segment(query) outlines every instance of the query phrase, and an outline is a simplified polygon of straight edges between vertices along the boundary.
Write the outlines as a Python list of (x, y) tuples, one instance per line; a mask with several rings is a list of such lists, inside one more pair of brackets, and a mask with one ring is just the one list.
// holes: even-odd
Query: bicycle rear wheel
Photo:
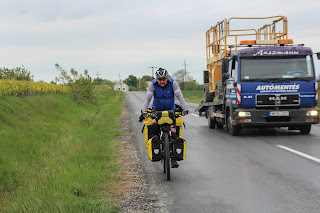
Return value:
[(170, 134), (166, 133), (164, 135), (164, 141), (165, 155), (165, 159), (164, 163), (165, 167), (167, 180), (170, 180), (170, 148), (169, 139), (169, 135)]
[(164, 173), (166, 173), (166, 169), (165, 156), (165, 144), (163, 143), (161, 144), (162, 150), (161, 148), (162, 152), (162, 158), (161, 162), (163, 165), (163, 169)]

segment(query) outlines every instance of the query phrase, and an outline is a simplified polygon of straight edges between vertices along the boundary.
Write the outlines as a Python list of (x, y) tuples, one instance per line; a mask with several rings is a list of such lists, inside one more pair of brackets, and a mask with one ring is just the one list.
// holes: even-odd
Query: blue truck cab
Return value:
[[(249, 18), (235, 18), (225, 19), (209, 29), (206, 33), (207, 68), (204, 72), (204, 98), (198, 108), (199, 115), (207, 118), (209, 128), (225, 128), (233, 135), (239, 135), (242, 128), (253, 127), (288, 127), (292, 130), (298, 130), (303, 134), (308, 134), (311, 129), (311, 125), (319, 122), (318, 95), (318, 86), (314, 66), (312, 49), (303, 45), (294, 45), (292, 39), (288, 39), (287, 32), (287, 18), (283, 16), (275, 16), (273, 17)], [(244, 24), (245, 28), (233, 29), (231, 23), (235, 20), (242, 21), (247, 20), (252, 21), (271, 20), (271, 24), (263, 24), (261, 28), (253, 29)], [(317, 53), (318, 60), (320, 57), (320, 53)], [(236, 26), (240, 26), (238, 22)]]
[(309, 47), (295, 46), (281, 46), (277, 47), (252, 47), (233, 52), (230, 57), (228, 67), (229, 79), (226, 80), (226, 101), (227, 111), (231, 112), (230, 119), (230, 124), (233, 128), (250, 127), (289, 127), (289, 129), (296, 129), (305, 134), (310, 133), (311, 124), (315, 124), (319, 122), (318, 110), (316, 106), (318, 102), (318, 89), (313, 60), (312, 51)]

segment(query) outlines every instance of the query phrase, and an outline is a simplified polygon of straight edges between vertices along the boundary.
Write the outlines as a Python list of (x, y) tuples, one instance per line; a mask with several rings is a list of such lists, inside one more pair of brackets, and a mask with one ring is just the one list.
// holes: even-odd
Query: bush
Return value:
[(5, 68), (0, 68), (0, 79), (22, 80), (31, 81), (33, 77), (29, 71), (22, 65), (22, 67), (18, 67), (10, 69), (3, 67)]
[(72, 96), (77, 103), (82, 104), (86, 103), (87, 102), (96, 103), (96, 98), (94, 95), (94, 84), (90, 76), (89, 75), (87, 70), (84, 71), (84, 74), (80, 74), (74, 69), (73, 68), (70, 70), (71, 76), (58, 64), (55, 64), (56, 69), (60, 72), (60, 76), (56, 78), (56, 82), (61, 82), (62, 84), (70, 86)]
[(129, 86), (129, 91), (137, 91), (138, 90), (137, 87), (131, 86)]

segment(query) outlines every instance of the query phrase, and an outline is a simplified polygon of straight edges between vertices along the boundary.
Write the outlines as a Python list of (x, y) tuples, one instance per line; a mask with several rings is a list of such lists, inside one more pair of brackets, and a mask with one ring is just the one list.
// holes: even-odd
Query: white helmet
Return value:
[(161, 68), (160, 68), (156, 71), (155, 76), (156, 74), (156, 78), (164, 78), (168, 77), (168, 73), (165, 69)]

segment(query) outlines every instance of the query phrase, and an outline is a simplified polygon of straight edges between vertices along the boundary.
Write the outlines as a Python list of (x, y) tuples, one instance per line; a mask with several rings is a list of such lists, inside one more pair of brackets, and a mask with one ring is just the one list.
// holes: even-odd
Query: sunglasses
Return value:
[(157, 80), (162, 81), (164, 81), (168, 79), (166, 78), (157, 78)]

